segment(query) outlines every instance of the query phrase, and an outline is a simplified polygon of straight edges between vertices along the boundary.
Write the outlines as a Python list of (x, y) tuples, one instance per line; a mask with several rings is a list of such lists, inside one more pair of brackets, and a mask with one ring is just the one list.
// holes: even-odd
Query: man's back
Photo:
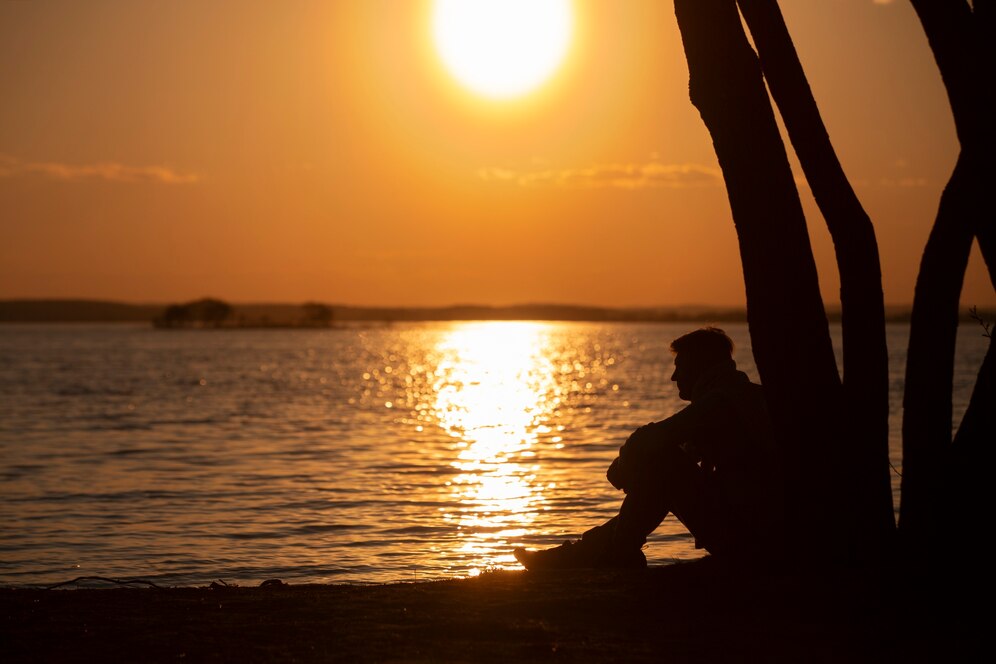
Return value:
[(707, 504), (705, 512), (710, 523), (699, 530), (709, 530), (709, 536), (697, 532), (697, 543), (715, 553), (722, 551), (744, 554), (768, 546), (767, 541), (778, 528), (781, 518), (776, 453), (763, 389), (730, 363), (712, 369), (701, 376), (692, 391), (690, 404), (669, 418), (640, 428), (620, 451), (626, 465), (641, 468), (658, 463), (654, 460), (672, 446), (680, 448), (700, 469), (702, 501)]

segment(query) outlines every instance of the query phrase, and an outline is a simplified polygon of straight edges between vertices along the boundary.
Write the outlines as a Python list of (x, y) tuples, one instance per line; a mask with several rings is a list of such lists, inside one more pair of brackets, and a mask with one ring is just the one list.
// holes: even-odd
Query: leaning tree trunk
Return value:
[(765, 388), (778, 441), (783, 451), (789, 532), (796, 546), (811, 556), (835, 556), (846, 539), (846, 525), (851, 516), (839, 504), (840, 439), (841, 389), (802, 206), (755, 55), (746, 38), (734, 0), (675, 0), (675, 8), (690, 73), (690, 95), (710, 133), (723, 172), (739, 242), (747, 299), (748, 321), (755, 360)]
[(906, 548), (913, 556), (924, 556), (950, 528), (953, 519), (968, 527), (959, 528), (960, 535), (971, 538), (980, 532), (976, 524), (985, 518), (979, 500), (966, 500), (965, 488), (985, 481), (979, 473), (995, 435), (991, 413), (995, 406), (992, 389), (992, 347), (986, 358), (968, 410), (954, 444), (951, 437), (954, 358), (961, 287), (973, 236), (977, 237), (992, 280), (996, 286), (996, 224), (988, 179), (989, 163), (996, 146), (991, 116), (995, 97), (990, 79), (996, 67), (994, 60), (994, 3), (990, 0), (978, 0), (971, 6), (963, 0), (910, 0), (924, 28), (948, 94), (962, 151), (943, 196), (922, 260), (915, 293), (907, 365), (903, 423), (903, 473), (900, 530)]
[[(987, 529), (979, 527), (989, 515), (991, 484), (989, 476), (993, 455), (992, 446), (996, 431), (996, 348), (990, 336), (988, 349), (979, 372), (970, 402), (953, 443), (948, 475), (951, 501), (956, 507), (947, 514), (949, 521), (949, 532), (959, 533), (959, 543), (965, 545), (968, 560), (989, 565), (989, 547), (983, 545), (981, 533)], [(973, 574), (979, 565), (969, 565)]]
[(841, 441), (848, 461), (849, 491), (842, 491), (840, 499), (855, 520), (854, 556), (866, 556), (885, 551), (895, 527), (889, 462), (888, 433), (889, 401), (888, 351), (886, 343), (884, 305), (879, 255), (873, 225), (851, 186), (836, 155), (791, 38), (776, 0), (737, 0), (758, 52), (765, 80), (778, 107), (794, 149), (831, 234), (840, 275), (843, 352), (843, 396), (848, 432)]
[(952, 399), (955, 346), (959, 314), (959, 298), (973, 237), (969, 222), (972, 212), (969, 207), (971, 182), (964, 159), (960, 157), (953, 174), (942, 196), (936, 220), (923, 253), (915, 290), (907, 358), (903, 423), (903, 468), (900, 524), (904, 544), (910, 551), (929, 552), (931, 540), (940, 532), (948, 506), (943, 503), (952, 425)]

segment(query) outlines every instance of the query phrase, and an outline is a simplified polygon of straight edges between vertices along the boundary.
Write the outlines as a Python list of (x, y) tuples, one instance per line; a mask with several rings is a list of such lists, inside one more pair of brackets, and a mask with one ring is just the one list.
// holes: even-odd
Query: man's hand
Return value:
[(606, 476), (609, 482), (618, 490), (627, 491), (626, 487), (627, 483), (627, 475), (624, 462), (621, 456), (615, 459), (607, 470)]

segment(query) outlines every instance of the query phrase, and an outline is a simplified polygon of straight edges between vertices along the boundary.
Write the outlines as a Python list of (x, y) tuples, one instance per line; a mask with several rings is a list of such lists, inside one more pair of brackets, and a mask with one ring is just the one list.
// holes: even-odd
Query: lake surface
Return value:
[[(491, 567), (514, 568), (514, 546), (545, 547), (574, 536), (614, 514), (622, 495), (605, 482), (604, 471), (634, 427), (669, 416), (683, 405), (668, 379), (673, 368), (668, 343), (694, 325), (482, 322), (399, 325), (369, 329), (166, 331), (131, 325), (5, 325), (0, 335), (0, 585), (50, 584), (85, 575), (146, 578), (161, 584), (194, 585), (215, 580), (252, 585), (276, 576), (290, 582), (377, 582), (474, 575)], [(956, 418), (964, 411), (987, 344), (977, 325), (960, 329), (955, 395)], [(892, 460), (900, 472), (901, 393), (908, 325), (889, 326), (892, 380)], [(652, 565), (701, 556), (684, 528), (669, 516), (645, 550)], [(756, 379), (745, 325), (727, 324), (741, 368)]]

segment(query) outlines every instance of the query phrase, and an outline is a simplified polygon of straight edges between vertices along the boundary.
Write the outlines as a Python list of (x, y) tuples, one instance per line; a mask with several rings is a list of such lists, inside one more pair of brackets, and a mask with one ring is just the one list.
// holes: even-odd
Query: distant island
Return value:
[[(560, 304), (525, 304), (506, 306), (490, 306), (465, 304), (442, 307), (367, 307), (309, 302), (301, 304), (265, 303), (232, 304), (216, 298), (203, 298), (192, 302), (167, 304), (138, 304), (82, 299), (18, 299), (0, 300), (0, 323), (145, 322), (164, 328), (245, 328), (278, 327), (322, 328), (344, 323), (379, 323), (447, 321), (506, 321), (511, 320), (601, 322), (682, 322), (703, 323), (746, 322), (746, 310), (739, 308), (689, 305), (685, 306), (640, 308), (618, 308)], [(887, 317), (890, 322), (909, 321), (909, 306), (887, 307)], [(996, 318), (996, 309), (978, 311), (987, 321)], [(832, 310), (827, 313), (831, 321), (839, 320), (839, 311)], [(962, 314), (964, 320), (971, 320), (967, 308)]]

